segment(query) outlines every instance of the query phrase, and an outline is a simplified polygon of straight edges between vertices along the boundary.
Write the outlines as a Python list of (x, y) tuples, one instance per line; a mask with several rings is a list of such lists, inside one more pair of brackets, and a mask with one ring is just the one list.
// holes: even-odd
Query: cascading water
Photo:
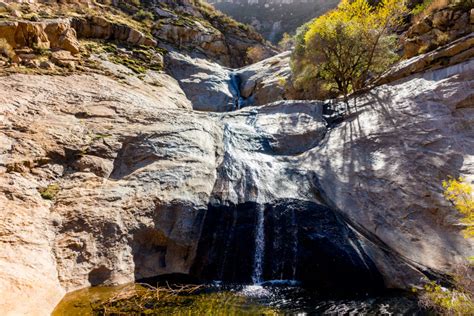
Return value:
[(257, 224), (255, 238), (255, 246), (254, 263), (254, 267), (252, 277), (253, 284), (257, 284), (262, 282), (263, 267), (263, 263), (265, 246), (264, 223), (264, 207), (258, 204), (257, 209)]
[(292, 279), (295, 280), (296, 278), (296, 265), (298, 253), (298, 226), (296, 220), (296, 216), (294, 208), (291, 213), (292, 243)]
[(241, 79), (239, 75), (234, 72), (230, 74), (230, 84), (229, 82), (231, 92), (234, 97), (233, 102), (233, 106), (232, 110), (237, 110), (249, 105), (253, 104), (253, 96), (251, 96), (247, 99), (242, 96), (240, 90), (241, 83)]
[(233, 108), (232, 110), (236, 110), (241, 108), (244, 102), (244, 100), (241, 95), (240, 90), (240, 77), (235, 73), (231, 73), (230, 78), (230, 89), (233, 95), (234, 95)]

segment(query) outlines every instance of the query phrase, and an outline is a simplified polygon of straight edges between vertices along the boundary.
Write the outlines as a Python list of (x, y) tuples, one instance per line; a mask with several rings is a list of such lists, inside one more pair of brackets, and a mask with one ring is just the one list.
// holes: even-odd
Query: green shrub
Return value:
[(54, 183), (55, 184), (51, 184), (46, 187), (42, 187), (38, 188), (38, 191), (43, 199), (52, 200), (54, 199), (57, 194), (60, 190), (60, 188), (58, 184)]
[(418, 5), (413, 9), (412, 9), (411, 13), (414, 15), (419, 15), (424, 12), (433, 1), (434, 0), (424, 0), (423, 3), (422, 3)]
[(140, 9), (134, 16), (134, 19), (138, 21), (153, 20), (154, 20), (154, 16), (151, 12)]

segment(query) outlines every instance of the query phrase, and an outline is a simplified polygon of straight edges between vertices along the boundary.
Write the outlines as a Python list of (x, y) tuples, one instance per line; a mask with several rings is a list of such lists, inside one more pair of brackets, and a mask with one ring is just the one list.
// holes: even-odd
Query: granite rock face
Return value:
[[(317, 261), (313, 248), (330, 254), (328, 243), (312, 223), (320, 223), (323, 217), (334, 234), (325, 236), (338, 241), (334, 256), (341, 271), (363, 271), (363, 275), (371, 275), (375, 286), (406, 288), (419, 282), (425, 271), (448, 273), (454, 269), (454, 265), (470, 255), (474, 245), (460, 235), (457, 215), (443, 198), (440, 183), (449, 176), (462, 176), (474, 182), (474, 110), (473, 105), (474, 63), (471, 59), (446, 68), (431, 70), (380, 86), (359, 97), (356, 110), (340, 124), (328, 126), (324, 118), (324, 103), (319, 101), (282, 101), (227, 113), (206, 113), (191, 110), (198, 103), (217, 108), (230, 97), (226, 77), (231, 70), (214, 68), (212, 64), (196, 66), (196, 70), (179, 77), (179, 69), (173, 76), (182, 81), (180, 88), (176, 80), (165, 74), (152, 74), (161, 84), (146, 84), (132, 80), (124, 83), (102, 75), (80, 74), (68, 76), (8, 75), (0, 83), (0, 211), (0, 309), (8, 314), (48, 314), (65, 292), (92, 285), (124, 283), (143, 278), (172, 273), (193, 274), (205, 278), (205, 271), (218, 261), (202, 263), (201, 248), (210, 214), (240, 210), (253, 226), (255, 209), (266, 207), (268, 237), (292, 220), (286, 218), (280, 226), (276, 224), (284, 208), (297, 210), (300, 246), (295, 250), (301, 257), (294, 274), (303, 281), (328, 285), (329, 279), (312, 278), (307, 263), (315, 261), (323, 268), (329, 266), (326, 260)], [(289, 274), (288, 261), (277, 260), (274, 267), (268, 259), (263, 266), (263, 278), (271, 277), (274, 270)], [(205, 89), (193, 92), (192, 81), (183, 83), (183, 78), (214, 78), (215, 86), (199, 83)], [(238, 247), (252, 249), (255, 241), (247, 232)], [(206, 93), (210, 96), (206, 103), (198, 96)], [(182, 63), (182, 57), (170, 55), (176, 60)]]

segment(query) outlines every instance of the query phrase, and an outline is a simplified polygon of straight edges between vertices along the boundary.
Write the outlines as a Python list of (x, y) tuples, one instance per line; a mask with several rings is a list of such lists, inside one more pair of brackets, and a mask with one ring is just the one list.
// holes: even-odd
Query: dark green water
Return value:
[(343, 299), (328, 299), (317, 293), (299, 287), (286, 284), (261, 286), (257, 285), (245, 286), (206, 286), (191, 295), (179, 295), (169, 298), (158, 300), (158, 304), (153, 305), (152, 309), (138, 309), (139, 303), (135, 304), (133, 309), (125, 308), (118, 313), (116, 309), (98, 308), (102, 303), (120, 295), (128, 290), (141, 287), (133, 284), (119, 287), (96, 287), (77, 291), (67, 294), (53, 312), (53, 316), (62, 315), (199, 315), (320, 315), (324, 314), (333, 315), (420, 315), (425, 314), (417, 305), (416, 299), (408, 294), (393, 292), (389, 292), (374, 296)]

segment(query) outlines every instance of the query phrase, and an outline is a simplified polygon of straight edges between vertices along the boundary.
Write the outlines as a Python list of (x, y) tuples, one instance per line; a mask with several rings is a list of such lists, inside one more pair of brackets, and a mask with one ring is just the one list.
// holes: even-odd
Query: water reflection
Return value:
[[(95, 287), (74, 292), (67, 294), (55, 310), (52, 316), (63, 315), (115, 315), (119, 314), (130, 315), (148, 314), (155, 315), (310, 315), (318, 314), (347, 315), (418, 315), (426, 313), (417, 306), (416, 298), (404, 293), (389, 292), (379, 296), (363, 297), (348, 299), (332, 299), (324, 298), (322, 294), (307, 290), (287, 282), (272, 282), (259, 285), (248, 285), (226, 286), (217, 284), (202, 286), (190, 292), (170, 292), (166, 289), (156, 291), (138, 284), (132, 284), (116, 287)], [(148, 293), (144, 300), (142, 294)]]

